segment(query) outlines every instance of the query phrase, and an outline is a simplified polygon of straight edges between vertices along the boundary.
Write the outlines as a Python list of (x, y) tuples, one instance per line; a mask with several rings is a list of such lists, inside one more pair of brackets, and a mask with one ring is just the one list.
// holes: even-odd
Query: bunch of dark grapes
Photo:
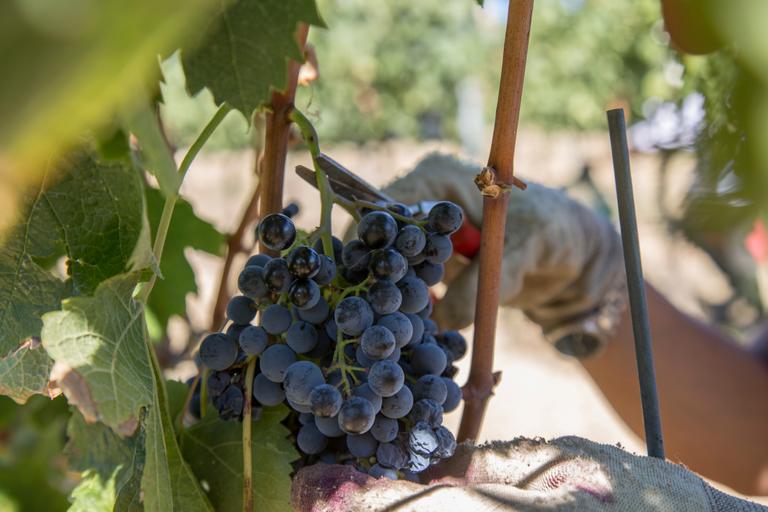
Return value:
[(307, 460), (351, 464), (375, 477), (410, 478), (453, 453), (457, 443), (452, 433), (442, 425), (444, 414), (457, 408), (462, 398), (460, 387), (452, 380), (457, 370), (453, 363), (464, 355), (468, 344), (458, 331), (440, 332), (430, 317), (432, 309), (429, 287), (441, 281), (452, 247), (450, 235), (459, 228), (464, 217), (460, 208), (451, 202), (437, 202), (424, 219), (414, 219), (406, 206), (395, 204), (362, 212), (355, 239), (344, 245), (338, 238), (327, 236), (328, 254), (320, 237), (311, 246), (298, 240), (292, 219), (282, 214), (269, 215), (259, 223), (257, 235), (262, 245), (283, 255), (275, 258), (259, 255), (251, 257), (237, 279), (241, 294), (231, 299), (226, 310), (230, 324), (225, 332), (209, 334), (200, 345), (200, 361), (209, 369), (206, 394), (222, 419), (242, 420), (247, 363), (257, 358), (252, 388), (254, 411), (286, 402), (294, 412), (296, 444)]

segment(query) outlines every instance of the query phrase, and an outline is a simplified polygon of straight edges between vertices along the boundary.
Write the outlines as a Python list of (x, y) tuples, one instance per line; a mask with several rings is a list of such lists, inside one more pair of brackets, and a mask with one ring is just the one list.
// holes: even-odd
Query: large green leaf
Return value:
[[(242, 510), (243, 463), (242, 424), (234, 422), (224, 422), (213, 412), (195, 425), (183, 431), (181, 438), (181, 447), (185, 458), (200, 481), (207, 482), (210, 488), (209, 497), (216, 510)], [(252, 438), (254, 500), (258, 511), (284, 511), (290, 509), (291, 463), (299, 456), (292, 444), (287, 438), (288, 431), (281, 423), (289, 411), (284, 406), (263, 409), (260, 419), (253, 423)]]
[[(33, 345), (31, 338), (39, 336), (42, 324), (40, 318), (46, 312), (58, 309), (62, 298), (73, 293), (91, 293), (100, 281), (132, 268), (147, 266), (150, 255), (148, 226), (146, 222), (142, 186), (138, 173), (128, 165), (120, 163), (107, 164), (96, 161), (86, 150), (78, 149), (50, 166), (40, 186), (30, 191), (19, 223), (8, 231), (0, 249), (0, 391), (22, 402), (30, 394), (43, 392), (47, 383), (45, 376), (47, 359), (41, 351), (28, 349)], [(63, 282), (46, 268), (59, 256), (66, 256), (70, 282)]]
[[(149, 300), (148, 305), (160, 323), (165, 326), (171, 315), (186, 315), (186, 294), (197, 292), (195, 275), (184, 254), (185, 247), (190, 247), (208, 252), (216, 255), (221, 254), (224, 246), (224, 236), (215, 229), (212, 225), (196, 216), (190, 204), (180, 199), (176, 203), (164, 249), (160, 267), (163, 278), (157, 280)], [(162, 195), (156, 189), (148, 189), (146, 193), (148, 217), (154, 233), (160, 219), (164, 202)]]
[(4, 158), (0, 159), (0, 229), (14, 219), (17, 194), (27, 185), (38, 181), (48, 159), (73, 143), (84, 131), (107, 123), (120, 106), (125, 106), (157, 71), (157, 55), (167, 55), (199, 34), (201, 24), (207, 21), (214, 7), (214, 0), (134, 0), (128, 9), (121, 0), (100, 0), (96, 2), (76, 3), (53, 0), (8, 0), (0, 3), (0, 61), (2, 65), (3, 86), (0, 95), (0, 151)]
[(323, 22), (317, 10), (314, 0), (238, 0), (233, 3), (220, 0), (218, 16), (212, 17), (207, 36), (197, 51), (181, 53), (189, 90), (194, 94), (206, 86), (210, 89), (217, 103), (227, 102), (250, 119), (253, 112), (269, 99), (271, 89), (285, 89), (288, 59), (302, 61), (303, 57), (295, 39), (295, 31), (299, 22), (322, 26)]
[(57, 374), (59, 384), (71, 404), (76, 405), (88, 422), (101, 421), (120, 434), (127, 435), (143, 431), (145, 451), (141, 486), (145, 510), (209, 511), (210, 506), (205, 495), (181, 456), (169, 416), (163, 381), (157, 370), (148, 344), (143, 306), (131, 297), (140, 277), (138, 272), (114, 277), (100, 284), (93, 297), (73, 297), (62, 302), (62, 310), (45, 314), (42, 335), (43, 345), (61, 370)]

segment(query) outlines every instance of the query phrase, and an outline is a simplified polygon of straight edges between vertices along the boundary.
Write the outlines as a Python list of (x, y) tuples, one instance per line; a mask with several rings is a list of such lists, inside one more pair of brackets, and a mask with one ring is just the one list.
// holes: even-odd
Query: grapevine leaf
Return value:
[[(185, 457), (200, 481), (206, 482), (210, 487), (209, 497), (216, 510), (242, 510), (243, 463), (242, 458), (242, 424), (234, 422), (224, 422), (214, 414), (209, 414), (197, 424), (183, 431), (181, 438), (181, 446)], [(291, 442), (287, 439), (288, 431), (281, 423), (288, 412), (284, 406), (273, 408), (264, 408), (258, 421), (253, 422), (252, 438), (257, 441), (252, 443), (253, 465), (253, 486), (254, 498), (260, 511), (282, 511), (290, 508), (291, 481), (289, 476), (292, 470), (291, 464), (298, 456)]]
[(281, 90), (285, 88), (287, 72), (287, 59), (303, 61), (303, 57), (295, 40), (295, 30), (299, 22), (323, 26), (323, 22), (317, 10), (314, 0), (239, 0), (231, 4), (221, 0), (219, 14), (212, 19), (206, 38), (197, 51), (182, 55), (189, 90), (194, 94), (206, 87), (210, 89), (217, 104), (227, 102), (249, 119), (254, 110), (268, 101), (271, 88)]
[[(193, 474), (182, 458), (168, 413), (164, 384), (154, 366), (147, 338), (143, 306), (131, 297), (141, 274), (135, 272), (114, 277), (100, 284), (93, 297), (73, 297), (62, 302), (62, 310), (43, 315), (43, 345), (59, 367), (65, 368), (59, 382), (70, 403), (77, 406), (87, 422), (100, 421), (119, 434), (142, 436), (145, 452), (141, 482), (144, 507), (148, 511), (163, 510), (208, 511), (210, 507)], [(126, 500), (131, 504), (136, 503), (131, 487), (126, 492)]]
[[(163, 278), (157, 280), (149, 299), (148, 306), (161, 324), (165, 326), (171, 315), (186, 315), (186, 294), (197, 293), (197, 288), (194, 273), (184, 254), (185, 247), (190, 247), (217, 255), (221, 254), (224, 246), (224, 236), (215, 229), (212, 225), (196, 216), (190, 204), (180, 199), (176, 204), (166, 240), (160, 267)], [(162, 195), (155, 189), (147, 189), (146, 194), (148, 218), (155, 231), (160, 219), (164, 202)]]
[[(127, 269), (146, 265), (151, 255), (148, 226), (144, 211), (142, 185), (137, 172), (125, 163), (106, 164), (96, 161), (85, 149), (78, 149), (50, 166), (41, 185), (30, 193), (18, 224), (8, 231), (0, 249), (0, 369), (0, 391), (22, 401), (31, 393), (45, 391), (46, 383), (40, 376), (47, 365), (43, 353), (24, 349), (21, 345), (40, 335), (41, 317), (46, 312), (57, 309), (62, 299), (70, 293), (90, 293), (101, 280), (123, 272)], [(66, 256), (70, 278), (67, 284), (46, 269), (60, 256)]]
[[(65, 450), (72, 470), (84, 472), (83, 481), (72, 493), (74, 511), (79, 506), (81, 510), (116, 510), (128, 511), (140, 510), (139, 497), (140, 485), (144, 462), (144, 432), (140, 430), (130, 438), (121, 437), (103, 423), (87, 423), (79, 412), (74, 411), (70, 419), (67, 430), (68, 440)], [(103, 499), (99, 492), (108, 494), (109, 501)]]
[(166, 197), (177, 195), (180, 184), (180, 180), (172, 154), (161, 131), (158, 114), (154, 103), (147, 98), (134, 107), (131, 113), (124, 116), (125, 127), (137, 138), (142, 159), (142, 166), (156, 177), (161, 190)]
[(19, 403), (25, 403), (33, 395), (38, 394), (47, 389), (52, 362), (42, 347), (38, 338), (31, 338), (9, 354), (4, 358), (0, 358), (0, 394), (6, 395)]

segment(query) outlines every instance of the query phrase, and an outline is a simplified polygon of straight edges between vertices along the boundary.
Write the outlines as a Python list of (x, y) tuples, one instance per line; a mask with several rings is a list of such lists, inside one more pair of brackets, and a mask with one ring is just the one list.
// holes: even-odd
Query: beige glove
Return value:
[(519, 438), (510, 442), (496, 442), (478, 447), (465, 444), (459, 446), (455, 456), (430, 469), (441, 473), (429, 475), (432, 479), (428, 486), (383, 478), (377, 480), (348, 466), (318, 464), (301, 469), (293, 480), (292, 503), (294, 510), (320, 512), (352, 512), (380, 510), (425, 512), (484, 511), (600, 511), (623, 512), (667, 511), (684, 512), (766, 512), (768, 508), (723, 493), (706, 484), (701, 478), (681, 466), (657, 459), (632, 455), (614, 446), (602, 445), (579, 437), (566, 437), (549, 441)]
[[(505, 237), (501, 290), (501, 304), (521, 309), (544, 330), (545, 335), (563, 352), (581, 356), (591, 354), (608, 339), (617, 322), (625, 301), (625, 281), (620, 239), (610, 223), (559, 191), (531, 183), (525, 191), (515, 189), (511, 191)], [(450, 200), (462, 206), (469, 220), (477, 227), (481, 226), (483, 198), (472, 180), (481, 168), (446, 155), (432, 154), (420, 162), (413, 171), (386, 187), (385, 192), (407, 205), (424, 200)], [(433, 317), (442, 329), (459, 329), (471, 324), (474, 313), (479, 263), (475, 260), (449, 286), (446, 295), (436, 304)]]

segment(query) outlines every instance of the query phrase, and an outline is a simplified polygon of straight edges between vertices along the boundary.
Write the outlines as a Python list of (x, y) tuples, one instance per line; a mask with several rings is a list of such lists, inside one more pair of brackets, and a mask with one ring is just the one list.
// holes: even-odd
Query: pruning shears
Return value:
[[(365, 201), (385, 206), (391, 204), (399, 202), (364, 180), (327, 155), (321, 153), (316, 159), (317, 165), (326, 173), (330, 186), (334, 193), (348, 202)], [(469, 222), (465, 215), (463, 225), (451, 236), (455, 252), (471, 260), (479, 251), (481, 234), (479, 230)], [(412, 205), (405, 205), (415, 219), (425, 218), (431, 209), (439, 201), (421, 201)], [(317, 180), (315, 171), (299, 164), (295, 169), (298, 176), (317, 189)]]

